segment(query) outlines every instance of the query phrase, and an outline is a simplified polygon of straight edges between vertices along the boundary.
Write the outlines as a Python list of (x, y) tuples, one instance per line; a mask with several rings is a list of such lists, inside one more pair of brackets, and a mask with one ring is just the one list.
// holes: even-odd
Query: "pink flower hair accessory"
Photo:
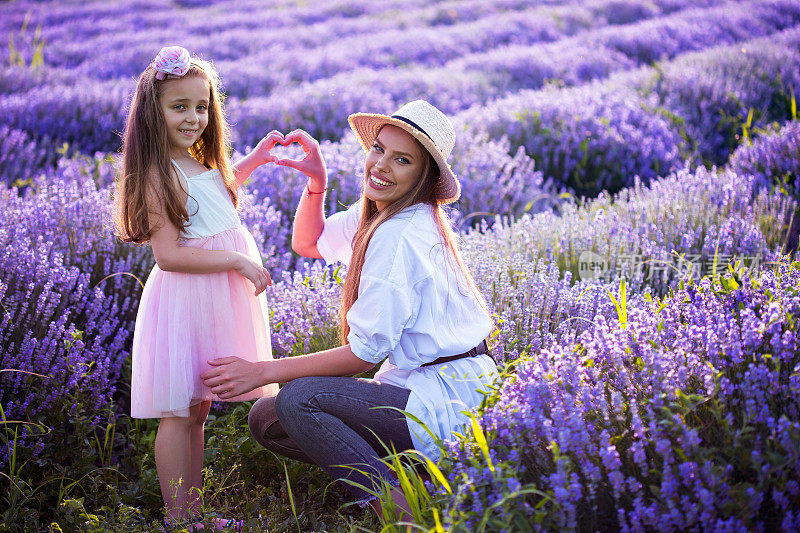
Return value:
[(153, 66), (156, 71), (155, 78), (159, 80), (179, 78), (188, 72), (191, 64), (191, 58), (188, 50), (180, 46), (172, 46), (168, 47), (163, 47), (156, 56), (153, 62)]

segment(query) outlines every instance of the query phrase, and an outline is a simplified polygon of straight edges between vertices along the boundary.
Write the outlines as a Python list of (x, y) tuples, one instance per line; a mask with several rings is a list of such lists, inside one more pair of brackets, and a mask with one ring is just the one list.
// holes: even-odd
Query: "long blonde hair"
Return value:
[(431, 155), (418, 141), (414, 139), (422, 153), (427, 155), (419, 180), (405, 195), (385, 207), (382, 211), (378, 211), (376, 202), (368, 198), (362, 193), (362, 207), (361, 218), (353, 240), (353, 252), (344, 285), (340, 311), (341, 333), (341, 343), (346, 344), (350, 329), (345, 316), (357, 299), (361, 274), (370, 240), (380, 225), (406, 208), (421, 202), (432, 207), (433, 216), (445, 249), (445, 259), (449, 250), (466, 281), (468, 286), (487, 315), (489, 315), (485, 300), (477, 288), (473, 278), (463, 263), (455, 235), (448, 217), (440, 205), (436, 192), (436, 187), (440, 174), (439, 167)]
[[(170, 161), (170, 148), (164, 116), (159, 102), (162, 86), (169, 81), (155, 78), (156, 70), (150, 64), (140, 76), (127, 119), (122, 146), (122, 168), (118, 178), (115, 199), (115, 222), (117, 234), (122, 241), (140, 244), (148, 241), (153, 229), (148, 219), (147, 194), (155, 194), (163, 202), (168, 220), (181, 231), (188, 225), (189, 216), (182, 197), (185, 193), (173, 180), (174, 170)], [(230, 130), (224, 114), (218, 74), (210, 62), (193, 57), (188, 71), (183, 77), (202, 77), (208, 81), (210, 90), (207, 125), (201, 136), (189, 150), (191, 155), (206, 167), (219, 170), (235, 207), (239, 204), (229, 157), (230, 145)]]

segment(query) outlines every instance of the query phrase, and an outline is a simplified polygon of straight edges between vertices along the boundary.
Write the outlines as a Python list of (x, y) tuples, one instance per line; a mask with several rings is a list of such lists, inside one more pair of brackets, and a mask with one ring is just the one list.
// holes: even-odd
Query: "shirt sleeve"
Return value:
[(352, 242), (359, 224), (361, 215), (361, 201), (357, 201), (345, 211), (340, 211), (326, 218), (322, 232), (317, 241), (317, 248), (324, 260), (329, 264), (340, 261), (348, 266), (352, 255)]
[(365, 276), (362, 272), (359, 289), (359, 296), (345, 316), (350, 329), (347, 339), (354, 354), (362, 360), (377, 364), (396, 349), (406, 325), (412, 317), (412, 295), (410, 291), (387, 280), (373, 276)]
[(358, 297), (345, 316), (350, 330), (347, 338), (354, 355), (366, 361), (376, 363), (395, 351), (408, 324), (412, 322), (419, 310), (419, 298), (414, 289), (414, 263), (407, 247), (402, 244), (401, 229), (390, 220), (376, 230), (371, 239), (366, 254), (359, 282)]

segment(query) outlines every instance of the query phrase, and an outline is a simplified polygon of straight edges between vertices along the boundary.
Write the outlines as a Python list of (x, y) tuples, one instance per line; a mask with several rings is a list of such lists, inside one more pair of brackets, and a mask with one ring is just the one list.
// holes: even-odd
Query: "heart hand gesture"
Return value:
[[(310, 178), (309, 186), (312, 190), (321, 191), (327, 187), (327, 173), (325, 163), (321, 153), (319, 143), (305, 131), (300, 128), (289, 133), (278, 143), (285, 146), (295, 142), (301, 146), (305, 154), (302, 160), (286, 159), (280, 159), (270, 154), (271, 160), (277, 164), (298, 170)], [(274, 147), (274, 143), (270, 148)]]

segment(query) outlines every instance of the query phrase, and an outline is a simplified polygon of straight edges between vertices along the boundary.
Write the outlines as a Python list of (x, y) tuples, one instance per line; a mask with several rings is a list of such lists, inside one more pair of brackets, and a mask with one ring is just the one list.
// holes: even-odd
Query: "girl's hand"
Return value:
[(297, 129), (286, 135), (282, 144), (288, 145), (293, 142), (297, 142), (302, 148), (305, 153), (305, 157), (301, 160), (285, 159), (276, 159), (274, 163), (301, 171), (310, 178), (309, 186), (312, 191), (319, 192), (323, 191), (327, 186), (327, 173), (324, 160), (320, 150), (319, 143), (305, 131), (301, 129)]
[(270, 275), (263, 265), (255, 261), (248, 256), (241, 254), (239, 263), (234, 269), (254, 284), (255, 288), (255, 295), (259, 294), (265, 290), (267, 286), (272, 286), (272, 281)]
[(284, 135), (276, 130), (273, 130), (261, 140), (252, 151), (256, 160), (255, 162), (259, 165), (271, 162), (277, 163), (279, 161), (277, 157), (271, 154), (271, 150), (278, 144), (284, 144)]
[(232, 356), (212, 359), (207, 362), (213, 367), (199, 376), (204, 380), (205, 385), (210, 388), (212, 393), (216, 394), (221, 399), (229, 399), (251, 391), (263, 384), (259, 375), (259, 364), (248, 362), (238, 357)]

